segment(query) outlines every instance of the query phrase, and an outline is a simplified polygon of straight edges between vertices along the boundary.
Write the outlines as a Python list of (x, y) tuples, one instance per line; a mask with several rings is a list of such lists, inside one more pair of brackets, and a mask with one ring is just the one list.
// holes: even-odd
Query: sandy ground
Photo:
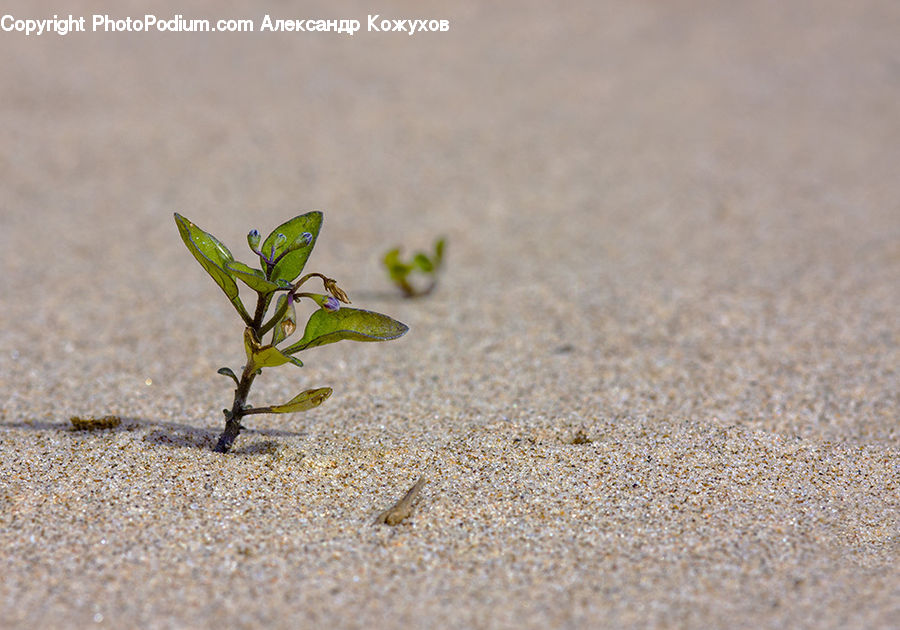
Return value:
[[(34, 36), (0, 31), (0, 555), (0, 626), (11, 628), (583, 627), (888, 628), (900, 618), (899, 390), (900, 386), (900, 4), (812, 2), (572, 2), (551, 11), (546, 3), (351, 3), (268, 8), (273, 17), (348, 18), (437, 18), (451, 21), (447, 33), (93, 33)], [(242, 365), (241, 324), (224, 297), (183, 247), (171, 216), (176, 210), (213, 232), (249, 263), (244, 236), (316, 207), (327, 213), (309, 268), (337, 277), (358, 306), (390, 314), (411, 326), (404, 339), (383, 344), (343, 343), (304, 352), (305, 368), (267, 369), (252, 392), (251, 403), (280, 403), (307, 387), (331, 385), (336, 393), (321, 407), (299, 415), (250, 417), (231, 455), (211, 453), (232, 390), (216, 368)], [(398, 299), (377, 263), (387, 247), (424, 248), (440, 233), (448, 238), (448, 263), (437, 292), (417, 302)], [(152, 10), (161, 17), (262, 19), (268, 9), (212, 2)], [(429, 476), (411, 516), (395, 527), (372, 522), (423, 473)], [(142, 16), (149, 4), (94, 2), (64, 9), (76, 15)], [(121, 415), (117, 429), (75, 433), (68, 421), (71, 415)], [(51, 16), (23, 1), (4, 5), (3, 14), (34, 18)]]

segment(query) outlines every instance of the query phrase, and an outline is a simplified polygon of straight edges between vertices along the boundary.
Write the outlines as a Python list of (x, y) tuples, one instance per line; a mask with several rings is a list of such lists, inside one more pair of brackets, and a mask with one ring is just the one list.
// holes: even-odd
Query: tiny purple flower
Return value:
[(340, 308), (340, 304), (338, 300), (334, 297), (328, 296), (322, 302), (322, 308), (327, 311), (332, 312), (338, 311)]

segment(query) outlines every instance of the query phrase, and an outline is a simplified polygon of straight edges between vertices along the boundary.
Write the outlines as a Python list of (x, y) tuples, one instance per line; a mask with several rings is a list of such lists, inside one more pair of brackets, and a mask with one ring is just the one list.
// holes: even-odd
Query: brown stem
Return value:
[(249, 370), (250, 366), (249, 360), (242, 373), (240, 381), (236, 389), (232, 409), (225, 411), (226, 425), (215, 447), (213, 452), (227, 453), (242, 429), (241, 420), (245, 413), (244, 409), (249, 391), (256, 374), (255, 370)]
[[(235, 392), (232, 408), (224, 411), (226, 422), (225, 427), (213, 451), (227, 454), (242, 429), (241, 420), (246, 413), (246, 403), (249, 392), (257, 373), (257, 369), (251, 369), (251, 363), (249, 359), (242, 372), (241, 377)], [(253, 329), (258, 335), (265, 312), (265, 301), (262, 295), (259, 295), (256, 311), (253, 322)]]

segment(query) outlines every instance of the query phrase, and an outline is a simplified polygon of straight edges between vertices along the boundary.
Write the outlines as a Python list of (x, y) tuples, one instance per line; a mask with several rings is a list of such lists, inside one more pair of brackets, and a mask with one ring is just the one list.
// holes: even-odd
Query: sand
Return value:
[[(890, 628), (900, 619), (900, 463), (900, 289), (900, 10), (895, 2), (688, 3), (517, 3), (514, 8), (473, 3), (310, 4), (301, 9), (214, 3), (151, 8), (161, 18), (284, 18), (359, 18), (361, 33), (80, 33), (34, 36), (0, 31), (0, 261), (0, 555), (0, 624), (5, 627), (280, 628), (579, 628), (583, 627)], [(327, 403), (303, 414), (253, 416), (227, 456), (211, 452), (233, 389), (215, 369), (243, 365), (240, 319), (180, 241), (172, 216), (177, 210), (224, 241), (241, 261), (252, 262), (244, 237), (312, 208), (325, 211), (325, 224), (307, 268), (337, 278), (357, 307), (388, 313), (411, 327), (403, 339), (380, 344), (344, 342), (302, 353), (305, 366), (265, 370), (251, 393), (252, 404), (277, 404), (312, 386), (335, 389)], [(425, 249), (441, 234), (448, 240), (446, 267), (432, 296), (402, 300), (378, 264), (386, 248)], [(448, 19), (448, 32), (366, 33), (366, 16)], [(428, 477), (408, 517), (393, 527), (373, 522), (423, 475)], [(79, 15), (143, 16), (147, 4), (86, 2), (64, 10)], [(72, 431), (70, 416), (120, 416), (120, 426), (98, 431)], [(50, 17), (20, 1), (2, 10), (18, 18)]]

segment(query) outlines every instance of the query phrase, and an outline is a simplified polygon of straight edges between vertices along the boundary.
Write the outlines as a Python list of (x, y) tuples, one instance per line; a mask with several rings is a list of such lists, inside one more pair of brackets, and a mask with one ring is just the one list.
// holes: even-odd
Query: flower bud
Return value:
[(347, 304), (351, 303), (350, 299), (344, 291), (339, 287), (334, 279), (326, 278), (324, 282), (325, 289), (332, 295), (340, 301)]
[(281, 309), (287, 301), (286, 310), (279, 320), (276, 324), (273, 334), (272, 345), (276, 345), (289, 336), (296, 330), (296, 316), (294, 304), (294, 297), (290, 294), (283, 294), (278, 299), (276, 307), (276, 311)]
[(301, 232), (295, 239), (291, 246), (292, 250), (307, 246), (312, 242), (312, 234), (308, 232)]
[(284, 234), (279, 232), (276, 236), (274, 243), (274, 247), (277, 249), (283, 246), (287, 240), (287, 238)]
[(282, 338), (286, 338), (290, 336), (296, 329), (296, 324), (294, 320), (289, 318), (285, 318), (280, 324)]
[(261, 238), (258, 230), (254, 229), (248, 233), (247, 238), (248, 243), (251, 250), (258, 253)]
[(323, 309), (330, 312), (336, 311), (340, 309), (340, 302), (334, 297), (327, 295), (311, 293), (304, 293), (302, 294), (298, 294), (297, 297), (306, 297), (311, 299)]
[(334, 312), (340, 310), (340, 304), (338, 300), (334, 297), (328, 296), (323, 301), (321, 305), (323, 309), (330, 312)]

